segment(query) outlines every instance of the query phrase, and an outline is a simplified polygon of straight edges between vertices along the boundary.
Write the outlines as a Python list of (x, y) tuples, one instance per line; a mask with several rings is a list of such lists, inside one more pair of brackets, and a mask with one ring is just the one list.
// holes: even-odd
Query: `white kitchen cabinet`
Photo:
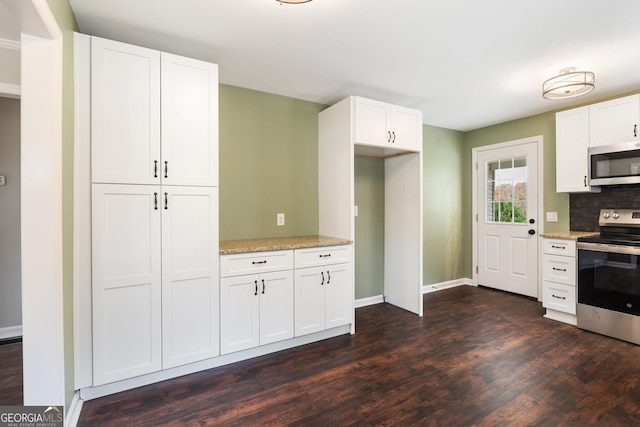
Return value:
[(93, 385), (99, 385), (156, 371), (162, 368), (161, 290), (161, 211), (157, 209), (156, 199), (160, 192), (160, 186), (93, 184), (92, 260), (93, 326)]
[(576, 261), (576, 240), (542, 238), (542, 301), (546, 311), (545, 317), (575, 325), (576, 321), (576, 296), (577, 292), (576, 283), (577, 272)]
[(220, 355), (219, 336), (219, 298), (218, 237), (218, 189), (214, 187), (196, 187), (162, 186), (161, 202), (162, 273), (162, 329), (163, 369), (213, 357)]
[[(220, 301), (221, 309), (221, 353), (225, 354), (260, 346), (294, 337), (294, 308), (293, 255), (292, 251), (278, 251), (274, 253), (252, 253), (228, 255), (221, 255), (222, 272)], [(234, 266), (238, 266), (236, 262), (245, 263), (253, 267), (254, 274), (234, 275)], [(280, 267), (271, 267), (270, 261), (275, 260), (286, 262)], [(280, 271), (270, 271), (275, 269)]]
[(422, 143), (421, 139), (422, 115), (420, 111), (355, 96), (355, 121), (355, 143), (392, 149), (411, 151), (420, 151)]
[(218, 186), (218, 66), (214, 64), (162, 52), (161, 57), (161, 123), (162, 135), (161, 140), (162, 184), (179, 185)]
[(216, 215), (218, 204), (217, 188), (103, 184), (93, 184), (93, 297), (94, 385), (99, 385), (219, 355), (219, 278), (217, 258), (218, 236)]
[[(295, 289), (295, 336), (300, 336), (336, 327), (353, 323), (354, 310), (353, 281), (353, 266), (351, 260), (351, 246), (305, 249), (296, 250)], [(317, 265), (313, 267), (305, 267), (310, 264)]]
[[(355, 156), (377, 157), (383, 159), (385, 171), (384, 184), (385, 203), (384, 210), (384, 230), (379, 231), (384, 234), (384, 295), (387, 302), (422, 316), (423, 312), (422, 284), (423, 276), (423, 181), (422, 140), (422, 120), (420, 115), (415, 130), (418, 143), (415, 150), (390, 149), (386, 142), (369, 142), (362, 136), (370, 132), (379, 134), (376, 128), (383, 115), (379, 110), (386, 110), (378, 102), (352, 96), (344, 99), (319, 113), (318, 170), (319, 192), (319, 234), (349, 239), (357, 248), (358, 242), (355, 238)], [(362, 114), (363, 110), (371, 112), (366, 115)]]
[(99, 183), (160, 184), (160, 52), (153, 50), (100, 38), (91, 37), (91, 125), (92, 181)]
[(92, 37), (91, 87), (92, 155), (92, 181), (104, 183), (218, 186), (218, 74), (217, 65), (100, 38)]
[(592, 187), (588, 185), (588, 158), (589, 136), (589, 107), (587, 106), (556, 113), (556, 191), (573, 193), (599, 191), (599, 187)]
[(590, 121), (589, 125), (590, 143), (591, 147), (638, 140), (640, 135), (640, 94), (636, 94), (590, 105)]

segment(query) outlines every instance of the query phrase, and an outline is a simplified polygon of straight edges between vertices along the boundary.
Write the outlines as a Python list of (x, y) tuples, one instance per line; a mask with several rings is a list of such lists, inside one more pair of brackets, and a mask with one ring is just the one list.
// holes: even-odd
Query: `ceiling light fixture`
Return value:
[(278, 1), (281, 5), (282, 3), (293, 4), (297, 4), (309, 2), (312, 0), (275, 0)]
[(545, 81), (542, 86), (542, 97), (549, 100), (559, 99), (563, 99), (575, 97), (585, 94), (591, 91), (595, 88), (595, 76), (593, 72), (585, 71), (575, 71), (576, 67), (570, 67), (561, 70), (559, 75)]

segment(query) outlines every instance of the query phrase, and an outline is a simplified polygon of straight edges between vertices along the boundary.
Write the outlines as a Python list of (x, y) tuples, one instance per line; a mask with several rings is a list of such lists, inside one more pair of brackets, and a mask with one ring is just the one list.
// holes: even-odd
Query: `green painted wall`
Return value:
[(355, 298), (359, 299), (374, 296), (382, 295), (384, 291), (384, 208), (385, 199), (384, 182), (385, 177), (384, 168), (384, 160), (372, 158), (356, 157), (354, 164), (354, 189), (355, 203), (358, 207), (358, 215), (355, 219)]
[(73, 187), (74, 152), (74, 83), (73, 32), (78, 30), (78, 26), (68, 0), (48, 0), (48, 5), (55, 18), (58, 25), (63, 34), (63, 54), (62, 111), (62, 219), (63, 257), (63, 311), (64, 333), (65, 395), (65, 407), (69, 409), (74, 393), (74, 354), (73, 331)]
[(463, 192), (463, 173), (465, 166), (463, 159), (465, 149), (463, 133), (446, 129), (424, 125), (423, 130), (423, 266), (423, 285), (445, 282), (465, 277), (465, 261), (467, 256), (464, 246), (463, 224), (465, 220)]
[[(306, 101), (220, 84), (220, 150), (220, 240), (318, 234), (318, 170), (317, 166), (318, 114), (326, 106)], [(276, 226), (276, 213), (285, 213), (285, 226)]]

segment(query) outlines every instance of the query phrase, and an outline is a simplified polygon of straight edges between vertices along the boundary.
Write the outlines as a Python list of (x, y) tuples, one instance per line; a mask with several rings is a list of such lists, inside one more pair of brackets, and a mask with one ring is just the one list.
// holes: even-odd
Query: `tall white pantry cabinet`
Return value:
[(90, 184), (78, 183), (77, 192), (90, 191), (90, 208), (91, 288), (76, 292), (77, 306), (85, 302), (90, 303), (91, 327), (76, 333), (76, 353), (82, 360), (76, 363), (76, 388), (94, 387), (206, 359), (219, 355), (218, 158), (218, 65), (104, 39), (76, 34), (76, 113), (82, 107), (90, 111), (78, 114), (85, 124), (76, 125), (76, 145), (89, 140), (90, 149), (76, 148), (76, 157), (91, 157)]
[(355, 236), (354, 156), (363, 156), (383, 159), (385, 167), (384, 254), (384, 295), (385, 301), (422, 316), (423, 312), (422, 294), (423, 260), (423, 216), (422, 112), (360, 97), (350, 96), (319, 113), (319, 234), (351, 239), (358, 246)]

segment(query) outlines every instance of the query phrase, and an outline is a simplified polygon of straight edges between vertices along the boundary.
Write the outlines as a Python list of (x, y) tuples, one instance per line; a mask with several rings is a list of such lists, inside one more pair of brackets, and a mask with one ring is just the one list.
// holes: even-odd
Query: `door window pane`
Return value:
[(487, 222), (498, 223), (526, 223), (527, 207), (527, 176), (526, 157), (516, 157), (487, 161), (485, 166), (486, 174), (486, 211), (485, 218)]

